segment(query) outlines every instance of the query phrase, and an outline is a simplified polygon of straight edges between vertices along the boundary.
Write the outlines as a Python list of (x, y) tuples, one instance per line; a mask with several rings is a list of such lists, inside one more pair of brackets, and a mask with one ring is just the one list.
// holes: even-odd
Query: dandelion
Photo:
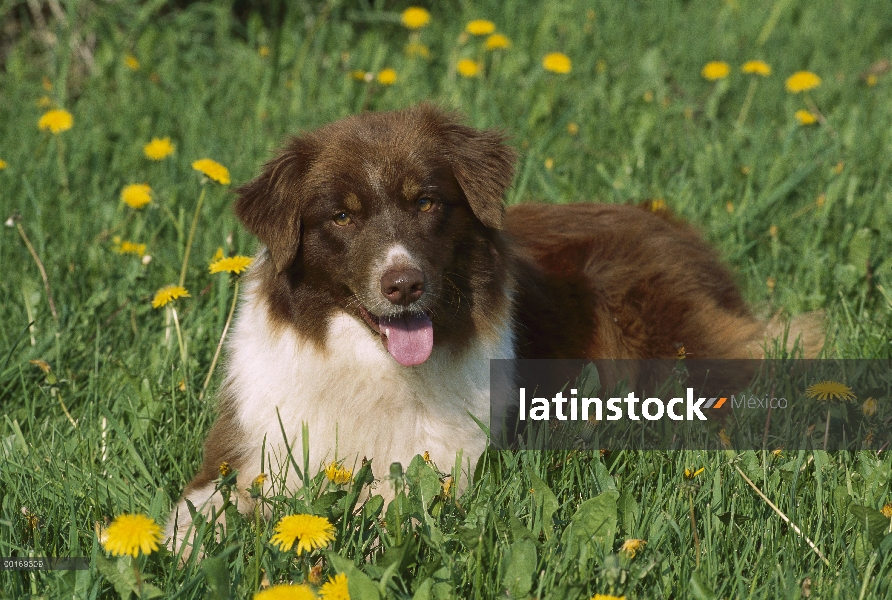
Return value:
[(136, 558), (140, 553), (149, 554), (157, 550), (161, 541), (161, 527), (151, 518), (142, 514), (122, 514), (117, 517), (105, 531), (104, 535), (105, 539), (103, 543), (104, 548), (114, 556), (120, 556), (129, 555)]
[(777, 458), (781, 457), (783, 452), (783, 448), (778, 448), (772, 451), (772, 453), (773, 457)]
[(833, 401), (838, 400), (853, 401), (856, 397), (851, 388), (841, 383), (830, 381), (824, 381), (808, 387), (805, 394), (808, 398), (816, 398), (821, 401)]
[(441, 483), (442, 496), (449, 497), (453, 483), (454, 483), (453, 477), (447, 475)]
[(71, 113), (63, 109), (56, 109), (48, 111), (41, 116), (38, 123), (39, 130), (43, 131), (47, 130), (54, 134), (59, 134), (72, 128), (73, 124), (73, 117)]
[(355, 70), (351, 72), (351, 77), (357, 81), (370, 82), (374, 79), (374, 73), (364, 71), (360, 70)]
[(702, 467), (694, 471), (690, 469), (686, 468), (683, 473), (684, 478), (689, 480), (694, 478), (698, 476), (706, 470)]
[(397, 80), (397, 72), (392, 68), (386, 68), (379, 72), (376, 77), (378, 82), (382, 85), (388, 86), (394, 84)]
[(429, 48), (425, 45), (419, 42), (411, 42), (405, 46), (405, 51), (406, 55), (410, 57), (415, 57), (430, 58), (430, 52)]
[(36, 106), (40, 108), (47, 108), (53, 106), (53, 101), (47, 96), (41, 96), (36, 102)]
[(253, 600), (316, 600), (316, 596), (310, 587), (305, 585), (282, 584), (268, 588), (257, 593), (253, 596)]
[(124, 240), (120, 242), (116, 250), (120, 254), (133, 254), (142, 257), (145, 255), (146, 249), (146, 243), (136, 243)]
[(627, 598), (624, 596), (615, 596), (607, 594), (595, 594), (590, 600), (624, 600)]
[(777, 225), (773, 224), (769, 227), (769, 234), (771, 238), (776, 238), (778, 234), (778, 229)]
[(140, 209), (151, 202), (151, 189), (149, 185), (145, 184), (129, 184), (122, 189), (121, 194), (121, 200), (133, 209)]
[(431, 461), (431, 459), (429, 451), (425, 451), (422, 455), (423, 460), (428, 463), (432, 462)]
[(543, 164), (546, 170), (550, 171), (552, 170), (554, 166), (554, 162), (553, 158), (549, 157), (545, 159)]
[(806, 71), (798, 71), (786, 79), (785, 86), (788, 92), (793, 93), (798, 93), (808, 91), (818, 87), (821, 83), (821, 78), (812, 72)]
[(219, 469), (218, 468), (221, 478), (224, 478), (231, 474), (232, 470), (230, 464), (225, 461), (220, 464)]
[(892, 519), (892, 503), (886, 503), (882, 508), (880, 511), (885, 517)]
[(44, 76), (42, 79), (42, 86), (45, 91), (52, 91), (53, 87), (52, 83), (48, 77)]
[(263, 45), (258, 48), (258, 55), (263, 58), (268, 56), (270, 54), (270, 50), (268, 46), (264, 45)]
[(8, 163), (4, 160), (0, 159), (0, 170), (3, 170), (7, 168), (8, 167)]
[(861, 407), (862, 412), (866, 417), (871, 417), (877, 414), (878, 410), (878, 402), (876, 398), (868, 397), (864, 402)]
[(718, 433), (719, 442), (724, 449), (730, 449), (732, 444), (731, 440), (726, 431), (723, 427)]
[(466, 25), (465, 30), (469, 34), (479, 36), (493, 34), (497, 28), (492, 21), (481, 19), (471, 21)]
[(508, 49), (511, 45), (509, 38), (502, 34), (495, 33), (488, 36), (485, 42), (485, 47), (487, 50)]
[(481, 64), (471, 59), (462, 59), (457, 63), (456, 67), (459, 74), (464, 77), (469, 78), (475, 77), (481, 72)]
[(175, 147), (171, 142), (170, 137), (158, 138), (156, 137), (143, 147), (144, 155), (148, 158), (155, 161), (160, 161), (174, 153)]
[(348, 470), (335, 462), (332, 462), (324, 471), (328, 480), (337, 485), (343, 485), (349, 483), (352, 478), (352, 471)]
[(124, 58), (124, 62), (126, 67), (132, 71), (138, 71), (140, 68), (140, 61), (136, 57), (131, 54), (127, 54)]
[(733, 202), (729, 201), (726, 204), (725, 209), (726, 207), (726, 212), (730, 214), (734, 214), (735, 210), (735, 206), (734, 206)]
[(771, 67), (766, 62), (759, 60), (752, 60), (742, 64), (741, 71), (746, 74), (754, 74), (766, 77), (771, 75), (772, 71)]
[(246, 256), (237, 255), (232, 257), (222, 257), (212, 262), (209, 266), (209, 270), (210, 274), (215, 274), (224, 272), (229, 273), (239, 274), (250, 266), (254, 259)]
[(211, 159), (206, 158), (195, 161), (191, 165), (193, 169), (202, 173), (209, 178), (221, 184), (226, 185), (230, 184), (230, 175), (228, 169), (219, 163)]
[(324, 600), (350, 600), (348, 580), (345, 574), (341, 573), (329, 578), (328, 582), (323, 585), (319, 590), (320, 597)]
[(153, 308), (160, 308), (177, 299), (183, 297), (191, 297), (185, 287), (174, 285), (168, 285), (158, 290), (155, 295), (151, 303)]
[(308, 582), (312, 584), (317, 586), (321, 583), (322, 579), (321, 575), (322, 571), (322, 562), (321, 560), (314, 565), (310, 569), (307, 578)]
[(648, 543), (644, 540), (640, 539), (627, 539), (622, 545), (619, 551), (624, 553), (631, 559), (633, 559), (638, 551), (643, 550), (643, 547)]
[(418, 29), (422, 28), (428, 24), (430, 20), (430, 13), (424, 8), (412, 6), (404, 10), (401, 16), (401, 23), (406, 27), (410, 29)]
[(296, 553), (299, 555), (305, 551), (311, 551), (323, 547), (335, 538), (335, 531), (333, 525), (325, 518), (313, 515), (303, 514), (297, 514), (283, 517), (275, 527), (275, 534), (271, 537), (270, 542), (284, 552), (290, 549), (297, 543)]
[(566, 129), (568, 134), (572, 136), (576, 136), (579, 132), (579, 125), (574, 122), (570, 122), (569, 124), (568, 122)]
[(768, 288), (769, 292), (773, 292), (776, 286), (776, 279), (770, 276), (766, 278), (766, 287)]
[(811, 125), (817, 123), (818, 119), (810, 110), (801, 109), (796, 111), (794, 115), (796, 119), (800, 124), (804, 126)]
[(877, 75), (873, 74), (869, 74), (865, 79), (865, 82), (868, 87), (873, 87), (878, 83), (878, 79)]
[(542, 66), (548, 71), (560, 74), (566, 74), (570, 72), (572, 68), (572, 63), (570, 58), (565, 54), (558, 52), (554, 52), (546, 55), (543, 59)]
[(726, 78), (730, 73), (730, 68), (729, 64), (723, 61), (712, 61), (707, 63), (704, 66), (701, 71), (701, 76), (710, 81), (720, 80)]

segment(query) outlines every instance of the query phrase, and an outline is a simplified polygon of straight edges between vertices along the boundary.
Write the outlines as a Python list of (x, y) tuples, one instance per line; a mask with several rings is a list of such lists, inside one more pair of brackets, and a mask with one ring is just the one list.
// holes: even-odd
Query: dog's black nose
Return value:
[(399, 305), (406, 306), (418, 300), (424, 292), (424, 275), (419, 269), (411, 267), (400, 267), (390, 269), (384, 273), (381, 279), (381, 292), (391, 303)]

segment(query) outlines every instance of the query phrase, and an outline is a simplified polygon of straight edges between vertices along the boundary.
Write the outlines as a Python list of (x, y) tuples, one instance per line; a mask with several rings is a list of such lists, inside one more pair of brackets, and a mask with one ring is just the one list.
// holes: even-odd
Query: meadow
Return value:
[[(518, 172), (506, 202), (650, 201), (696, 224), (736, 272), (746, 297), (761, 315), (826, 311), (829, 357), (891, 359), (892, 291), (892, 3), (871, 0), (749, 1), (453, 0), (428, 4), (429, 22), (403, 18), (409, 2), (335, 0), (244, 4), (145, 2), (0, 2), (0, 223), (0, 556), (86, 556), (88, 570), (0, 572), (0, 598), (249, 598), (272, 583), (308, 584), (275, 597), (344, 597), (343, 574), (351, 598), (892, 598), (892, 460), (888, 452), (750, 451), (563, 453), (495, 453), (480, 463), (466, 491), (457, 497), (447, 478), (452, 465), (429, 465), (421, 455), (399, 472), (373, 463), (374, 475), (401, 491), (395, 503), (357, 502), (370, 470), (308, 477), (299, 496), (269, 493), (270, 520), (227, 513), (228, 529), (218, 537), (203, 527), (205, 559), (182, 566), (165, 549), (118, 558), (102, 546), (108, 524), (122, 513), (144, 514), (161, 524), (200, 462), (202, 441), (211, 423), (220, 367), (204, 386), (235, 296), (237, 275), (208, 272), (213, 258), (254, 254), (256, 241), (233, 218), (231, 188), (252, 178), (286, 137), (359, 111), (393, 109), (428, 100), (461, 111), (473, 126), (502, 128), (519, 152)], [(335, 527), (331, 542), (301, 555), (270, 543), (277, 522), (293, 512), (323, 516)], [(157, 309), (151, 304), (159, 288), (181, 284), (190, 294)], [(217, 170), (208, 178), (192, 166), (203, 158), (225, 167), (230, 183)], [(297, 446), (294, 463), (307, 467)]]

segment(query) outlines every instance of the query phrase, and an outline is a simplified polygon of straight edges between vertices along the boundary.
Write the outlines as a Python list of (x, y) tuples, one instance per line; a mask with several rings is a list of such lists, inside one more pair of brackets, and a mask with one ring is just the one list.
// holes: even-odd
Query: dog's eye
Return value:
[(431, 210), (434, 206), (434, 201), (429, 198), (421, 198), (416, 201), (416, 206), (419, 211), (423, 212), (427, 212)]
[(333, 217), (333, 220), (336, 225), (343, 227), (348, 225), (352, 223), (352, 220), (349, 215), (345, 212), (340, 212)]

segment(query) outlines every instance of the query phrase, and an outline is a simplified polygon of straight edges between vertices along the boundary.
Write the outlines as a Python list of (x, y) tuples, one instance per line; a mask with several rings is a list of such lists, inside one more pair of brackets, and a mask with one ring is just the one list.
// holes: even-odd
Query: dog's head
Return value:
[(286, 281), (290, 315), (307, 312), (297, 305), (308, 301), (349, 312), (380, 336), (386, 348), (399, 363), (407, 366), (423, 363), (431, 353), (435, 334), (440, 344), (468, 336), (499, 308), (499, 294), (504, 295), (499, 239), (504, 194), (512, 180), (515, 155), (498, 132), (477, 130), (462, 124), (455, 116), (425, 104), (408, 110), (352, 116), (292, 140), (279, 156), (265, 165), (261, 175), (237, 190), (236, 215), (267, 248), (271, 263), (270, 276), (279, 281), (280, 297)]

